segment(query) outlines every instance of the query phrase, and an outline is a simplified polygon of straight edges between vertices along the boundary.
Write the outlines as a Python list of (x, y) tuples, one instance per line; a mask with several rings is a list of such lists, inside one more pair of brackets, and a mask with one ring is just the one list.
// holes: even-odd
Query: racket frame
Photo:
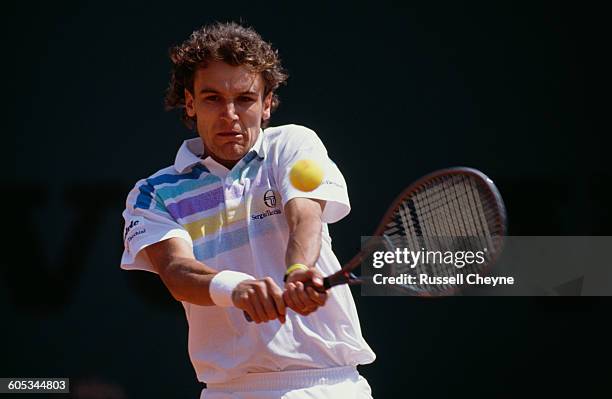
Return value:
[[(488, 264), (494, 263), (501, 252), (503, 247), (503, 239), (507, 231), (507, 217), (505, 205), (499, 191), (491, 179), (479, 170), (468, 167), (453, 167), (435, 171), (424, 176), (411, 184), (400, 193), (389, 207), (371, 237), (382, 237), (387, 226), (400, 205), (412, 194), (418, 191), (433, 180), (443, 176), (467, 176), (477, 178), (483, 185), (486, 189), (485, 194), (489, 196), (489, 203), (496, 206), (495, 213), (496, 217), (493, 221), (493, 225), (499, 234), (492, 236), (496, 238), (496, 250), (494, 253), (494, 257), (489, 260)], [(364, 282), (352, 273), (355, 268), (360, 265), (369, 252), (362, 249), (348, 262), (337, 272), (329, 276), (324, 279), (324, 287), (328, 289), (336, 285), (343, 284), (355, 285)]]

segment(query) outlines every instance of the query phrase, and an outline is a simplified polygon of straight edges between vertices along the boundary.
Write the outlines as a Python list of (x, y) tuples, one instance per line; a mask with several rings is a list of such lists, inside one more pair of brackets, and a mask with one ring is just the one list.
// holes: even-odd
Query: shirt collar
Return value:
[(265, 147), (263, 142), (264, 140), (264, 130), (260, 128), (260, 133), (255, 143), (251, 149), (251, 151), (255, 151), (260, 158), (265, 158)]
[[(174, 168), (180, 173), (184, 173), (189, 168), (196, 164), (200, 163), (204, 157), (204, 148), (201, 137), (189, 139), (184, 141), (178, 151), (175, 159)], [(261, 159), (265, 158), (265, 149), (263, 143), (264, 135), (264, 131), (260, 129), (260, 133), (255, 143), (249, 152), (254, 151)]]
[(201, 138), (197, 137), (198, 138), (189, 139), (184, 141), (178, 151), (175, 160), (174, 166), (176, 170), (180, 173), (185, 172), (189, 168), (194, 165), (200, 163), (202, 154), (204, 153), (204, 149), (203, 144)]

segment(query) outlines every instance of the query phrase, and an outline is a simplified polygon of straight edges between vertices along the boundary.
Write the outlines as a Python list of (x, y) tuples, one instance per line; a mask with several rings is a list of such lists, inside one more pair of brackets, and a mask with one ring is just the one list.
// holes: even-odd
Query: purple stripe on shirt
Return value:
[(223, 188), (219, 186), (218, 188), (211, 190), (193, 197), (186, 198), (173, 204), (168, 204), (167, 208), (171, 215), (176, 219), (183, 218), (190, 215), (210, 209), (214, 208), (224, 201)]

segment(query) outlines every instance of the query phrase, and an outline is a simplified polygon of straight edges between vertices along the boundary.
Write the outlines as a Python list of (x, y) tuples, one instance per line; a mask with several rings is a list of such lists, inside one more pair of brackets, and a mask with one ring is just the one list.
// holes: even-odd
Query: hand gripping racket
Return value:
[[(371, 238), (356, 255), (337, 272), (324, 278), (323, 285), (325, 290), (340, 284), (352, 284), (371, 283), (368, 279), (355, 276), (352, 271), (372, 255), (373, 249), (383, 246), (386, 251), (407, 248), (424, 253), (452, 253), (482, 250), (486, 248), (481, 262), (475, 262), (459, 269), (454, 265), (441, 262), (439, 257), (427, 262), (423, 262), (412, 267), (406, 264), (395, 263), (390, 266), (389, 275), (396, 276), (401, 274), (416, 275), (423, 273), (433, 277), (449, 276), (458, 272), (465, 273), (484, 273), (498, 258), (502, 250), (506, 227), (506, 211), (501, 195), (491, 179), (476, 169), (461, 167), (456, 167), (437, 171), (426, 175), (410, 185), (396, 198), (388, 209)], [(460, 288), (456, 285), (450, 284), (404, 284), (397, 287), (411, 295), (426, 296), (439, 296), (452, 294)]]

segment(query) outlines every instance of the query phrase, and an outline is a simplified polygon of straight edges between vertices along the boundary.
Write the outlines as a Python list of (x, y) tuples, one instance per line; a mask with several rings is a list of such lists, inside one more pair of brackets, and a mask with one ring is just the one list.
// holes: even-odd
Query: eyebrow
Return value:
[[(199, 93), (200, 94), (221, 94), (220, 92), (212, 88), (208, 88), (206, 87), (202, 89), (201, 89)], [(249, 90), (239, 93), (239, 95), (256, 95), (260, 94), (253, 90)]]

